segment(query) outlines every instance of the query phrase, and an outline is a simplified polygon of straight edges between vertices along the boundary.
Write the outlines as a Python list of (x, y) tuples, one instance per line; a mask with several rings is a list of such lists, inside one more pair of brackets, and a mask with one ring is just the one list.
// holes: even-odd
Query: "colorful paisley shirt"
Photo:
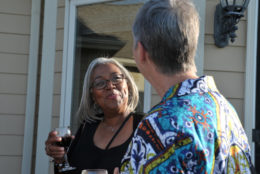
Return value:
[(197, 79), (189, 79), (169, 89), (159, 104), (155, 106), (149, 111), (148, 115), (139, 125), (124, 157), (122, 160), (121, 173), (154, 173), (158, 174), (171, 173), (182, 173), (191, 174), (210, 173), (223, 174), (228, 173), (233, 174), (237, 173), (242, 174), (246, 174), (250, 173), (251, 160), (250, 157), (250, 148), (245, 133), (235, 110), (231, 105), (218, 91), (215, 85), (213, 78), (209, 76), (203, 76)]

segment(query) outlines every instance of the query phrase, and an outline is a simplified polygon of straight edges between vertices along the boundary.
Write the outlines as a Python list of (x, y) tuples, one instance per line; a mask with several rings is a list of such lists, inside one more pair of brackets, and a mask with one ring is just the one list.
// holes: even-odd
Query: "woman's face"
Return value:
[[(128, 89), (127, 80), (123, 78), (122, 77), (122, 72), (116, 65), (109, 63), (107, 64), (98, 65), (93, 71), (92, 78), (91, 76), (92, 86), (92, 95), (93, 99), (98, 106), (100, 106), (104, 113), (109, 112), (125, 112), (128, 102)], [(107, 85), (104, 85), (104, 81), (105, 83)], [(101, 87), (104, 86), (103, 88)]]

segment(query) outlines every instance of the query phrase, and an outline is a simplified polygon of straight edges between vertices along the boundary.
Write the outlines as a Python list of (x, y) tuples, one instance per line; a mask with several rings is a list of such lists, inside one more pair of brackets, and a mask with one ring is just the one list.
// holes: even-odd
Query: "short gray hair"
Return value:
[(197, 47), (199, 32), (199, 16), (197, 11), (193, 3), (189, 0), (150, 0), (142, 6), (138, 13), (134, 22), (133, 29), (133, 33), (136, 47), (138, 42), (140, 42), (148, 53), (151, 59), (155, 64), (160, 72), (164, 74), (169, 74), (169, 75), (188, 71), (195, 67), (195, 56)]
[(93, 99), (91, 95), (91, 87), (92, 81), (91, 83), (91, 78), (93, 71), (98, 65), (105, 64), (113, 64), (117, 66), (121, 71), (124, 75), (127, 81), (128, 88), (129, 92), (128, 101), (127, 111), (130, 112), (134, 111), (136, 108), (139, 100), (139, 96), (138, 89), (132, 77), (126, 68), (113, 58), (108, 58), (100, 57), (102, 58), (97, 58), (92, 61), (89, 66), (86, 73), (84, 78), (84, 82), (82, 91), (82, 95), (79, 107), (77, 113), (77, 115), (81, 123), (84, 120), (88, 122), (93, 122), (97, 120), (102, 120), (103, 118), (97, 115), (103, 115), (101, 114), (100, 113), (100, 107), (98, 111), (95, 107)]

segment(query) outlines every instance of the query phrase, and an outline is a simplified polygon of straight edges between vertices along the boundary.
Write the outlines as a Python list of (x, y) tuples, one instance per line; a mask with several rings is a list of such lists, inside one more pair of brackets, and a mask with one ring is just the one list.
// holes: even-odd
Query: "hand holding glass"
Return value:
[(71, 132), (69, 128), (67, 127), (58, 127), (60, 128), (56, 128), (55, 131), (57, 132), (57, 136), (58, 136), (62, 138), (62, 141), (61, 142), (57, 142), (56, 145), (59, 146), (64, 147), (65, 149), (65, 154), (64, 156), (65, 162), (62, 167), (63, 168), (59, 169), (59, 172), (70, 171), (70, 170), (74, 170), (75, 168), (70, 166), (68, 162), (67, 156), (67, 152), (71, 143), (72, 139)]

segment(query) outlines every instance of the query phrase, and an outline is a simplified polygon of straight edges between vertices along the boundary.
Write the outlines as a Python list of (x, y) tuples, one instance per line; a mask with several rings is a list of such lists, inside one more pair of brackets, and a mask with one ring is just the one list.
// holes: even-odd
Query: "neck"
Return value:
[(170, 75), (168, 76), (157, 72), (155, 73), (151, 73), (150, 78), (147, 78), (148, 80), (155, 89), (160, 97), (162, 98), (165, 94), (169, 88), (182, 82), (188, 79), (193, 79), (198, 78), (195, 71), (189, 71), (189, 72), (174, 74), (175, 75)]
[(104, 113), (104, 118), (102, 122), (106, 124), (105, 125), (112, 127), (117, 127), (115, 126), (121, 125), (121, 124), (129, 114), (128, 112), (123, 112), (125, 113), (120, 113), (108, 114)]

